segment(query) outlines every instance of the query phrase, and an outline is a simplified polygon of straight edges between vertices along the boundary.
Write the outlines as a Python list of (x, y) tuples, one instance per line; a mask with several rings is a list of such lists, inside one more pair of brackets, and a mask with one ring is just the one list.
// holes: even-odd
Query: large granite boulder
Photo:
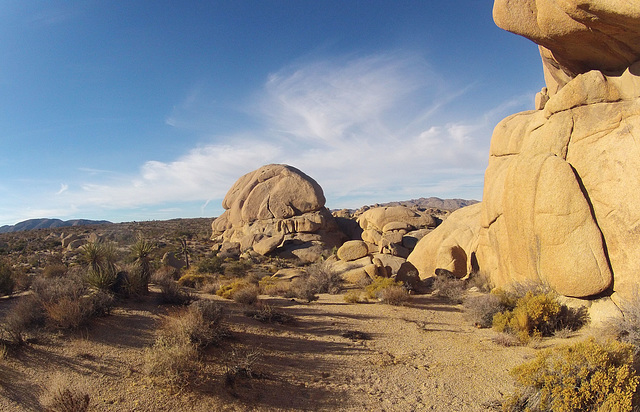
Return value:
[(582, 299), (594, 319), (606, 312), (613, 313), (612, 304), (624, 311), (624, 302), (636, 296), (640, 275), (636, 265), (640, 258), (640, 79), (640, 3), (620, 0), (495, 0), (494, 13), (498, 25), (533, 40), (541, 45), (546, 74), (555, 70), (555, 76), (543, 99), (537, 98), (537, 109), (509, 116), (497, 125), (492, 136), (482, 202), (477, 216), (469, 209), (452, 214), (441, 227), (427, 235), (419, 242), (409, 260), (419, 269), (421, 276), (430, 276), (433, 268), (445, 268), (449, 259), (457, 277), (461, 275), (465, 257), (467, 272), (473, 267), (487, 275), (495, 286), (504, 287), (517, 283), (532, 281), (545, 283), (564, 296)]
[(332, 215), (325, 207), (325, 199), (322, 189), (313, 179), (294, 167), (284, 165), (271, 164), (262, 167), (241, 177), (229, 190), (222, 203), (226, 211), (212, 223), (212, 239), (217, 244), (237, 244), (241, 253), (251, 249), (260, 254), (281, 253), (289, 257), (295, 257), (306, 262), (311, 262), (320, 257), (325, 249), (329, 249), (342, 243), (344, 236), (339, 230)]
[(477, 245), (481, 207), (481, 202), (455, 211), (439, 226), (419, 241), (407, 259), (417, 270), (421, 279), (434, 277), (437, 269), (444, 269), (452, 273), (458, 278), (462, 278), (475, 269), (475, 253)]

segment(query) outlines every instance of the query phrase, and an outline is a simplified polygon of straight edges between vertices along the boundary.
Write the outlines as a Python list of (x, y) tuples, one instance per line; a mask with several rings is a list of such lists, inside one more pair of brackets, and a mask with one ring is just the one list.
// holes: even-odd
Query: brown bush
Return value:
[(90, 396), (86, 391), (83, 384), (79, 384), (78, 382), (74, 382), (60, 374), (56, 374), (51, 380), (44, 403), (48, 406), (47, 411), (56, 412), (84, 412), (89, 410), (90, 402)]
[(381, 289), (378, 293), (378, 298), (381, 302), (392, 305), (397, 306), (406, 304), (410, 299), (409, 291), (402, 286), (391, 286), (386, 288)]

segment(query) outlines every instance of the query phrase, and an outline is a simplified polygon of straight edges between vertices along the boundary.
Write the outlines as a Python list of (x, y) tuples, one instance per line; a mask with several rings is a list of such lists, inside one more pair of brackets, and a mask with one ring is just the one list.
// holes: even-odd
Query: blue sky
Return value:
[(481, 199), (491, 133), (498, 121), (512, 113), (533, 108), (534, 95), (544, 84), (536, 45), (496, 27), (492, 20), (490, 0), (418, 0), (156, 1), (0, 1), (0, 8), (0, 225), (39, 217), (105, 219), (116, 222), (220, 215), (223, 195), (238, 177), (267, 163), (289, 163), (311, 176), (324, 188), (328, 208), (357, 207), (372, 203), (432, 196)]

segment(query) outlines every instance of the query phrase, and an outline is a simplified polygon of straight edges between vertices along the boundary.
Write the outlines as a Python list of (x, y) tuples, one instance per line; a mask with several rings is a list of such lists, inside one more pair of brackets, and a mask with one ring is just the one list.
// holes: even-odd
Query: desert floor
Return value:
[[(260, 297), (273, 307), (296, 318), (295, 324), (264, 324), (244, 315), (247, 307), (209, 295), (199, 295), (204, 299), (217, 299), (224, 305), (227, 323), (233, 336), (206, 353), (203, 374), (194, 384), (181, 390), (168, 388), (151, 380), (144, 372), (144, 353), (153, 343), (155, 330), (163, 317), (175, 309), (157, 304), (155, 292), (140, 302), (128, 302), (118, 305), (109, 316), (94, 320), (89, 327), (71, 333), (43, 334), (19, 350), (12, 350), (0, 364), (0, 411), (44, 410), (48, 390), (55, 381), (65, 380), (89, 393), (92, 411), (267, 411), (320, 410), (375, 411), (477, 411), (498, 410), (499, 401), (515, 388), (509, 370), (535, 355), (537, 350), (568, 340), (544, 339), (535, 348), (530, 346), (506, 347), (494, 343), (495, 331), (475, 328), (466, 318), (462, 306), (448, 303), (431, 295), (414, 296), (407, 306), (392, 306), (380, 303), (346, 304), (342, 295), (321, 294), (318, 301), (307, 304), (283, 298)], [(257, 360), (250, 368), (251, 376), (241, 376), (230, 384), (224, 373), (254, 355)], [(11, 308), (17, 298), (0, 300), (0, 315)]]

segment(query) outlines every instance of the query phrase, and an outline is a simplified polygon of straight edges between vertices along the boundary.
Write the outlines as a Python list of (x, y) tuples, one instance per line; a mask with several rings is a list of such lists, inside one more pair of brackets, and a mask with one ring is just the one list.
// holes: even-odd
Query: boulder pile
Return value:
[(373, 278), (377, 276), (394, 277), (415, 286), (418, 281), (418, 273), (415, 267), (406, 260), (418, 241), (441, 221), (430, 214), (403, 206), (391, 206), (370, 208), (360, 215), (357, 220), (362, 231), (361, 240), (353, 240), (345, 242), (337, 251), (338, 262), (334, 263), (334, 270), (342, 273), (345, 280), (356, 283), (363, 279)]
[(296, 258), (305, 263), (314, 262), (329, 249), (342, 243), (344, 236), (339, 230), (333, 217), (325, 206), (325, 199), (322, 189), (317, 182), (296, 168), (287, 165), (271, 164), (262, 167), (243, 176), (234, 183), (223, 200), (224, 213), (212, 222), (212, 239), (222, 255), (238, 255), (249, 252), (262, 255), (275, 254), (287, 257)]

